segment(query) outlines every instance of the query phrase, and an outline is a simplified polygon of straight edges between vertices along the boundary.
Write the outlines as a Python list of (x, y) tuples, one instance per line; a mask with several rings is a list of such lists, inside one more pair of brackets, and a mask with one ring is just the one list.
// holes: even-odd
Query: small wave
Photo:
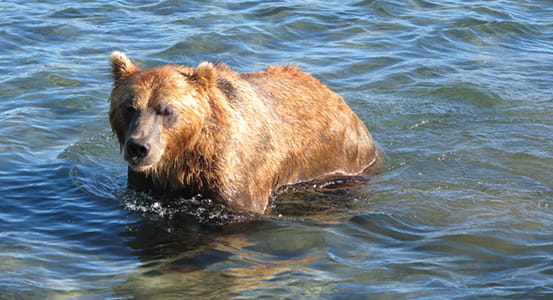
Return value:
[(124, 186), (122, 175), (126, 173), (126, 168), (121, 159), (116, 153), (119, 153), (116, 142), (111, 134), (103, 133), (98, 135), (83, 139), (71, 145), (62, 152), (58, 157), (60, 159), (66, 159), (71, 161), (70, 176), (75, 186), (79, 187), (93, 195), (102, 198), (115, 198), (118, 193)]
[(458, 85), (454, 85), (446, 87), (441, 87), (434, 90), (433, 94), (438, 98), (444, 98), (466, 103), (467, 104), (472, 105), (480, 109), (492, 108), (504, 102), (502, 98), (491, 91), (484, 91), (479, 88), (468, 85), (470, 84), (462, 85), (456, 84)]

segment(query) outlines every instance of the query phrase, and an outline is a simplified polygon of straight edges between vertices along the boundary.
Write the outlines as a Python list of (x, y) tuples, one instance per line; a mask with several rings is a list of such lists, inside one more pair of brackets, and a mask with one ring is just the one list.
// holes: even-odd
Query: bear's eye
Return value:
[(136, 108), (133, 106), (129, 104), (128, 104), (124, 106), (124, 109), (123, 114), (126, 119), (130, 120), (135, 113), (136, 112)]
[(173, 113), (173, 111), (171, 107), (167, 105), (163, 104), (161, 105), (160, 105), (156, 111), (157, 114), (161, 116), (171, 116)]
[(129, 104), (125, 106), (125, 108), (126, 112), (131, 113), (133, 113), (136, 109), (135, 107)]

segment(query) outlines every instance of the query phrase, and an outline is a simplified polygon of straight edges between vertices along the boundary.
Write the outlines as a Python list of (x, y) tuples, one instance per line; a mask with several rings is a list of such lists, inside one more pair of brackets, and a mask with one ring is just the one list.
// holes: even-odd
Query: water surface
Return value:
[[(553, 6), (552, 1), (421, 1), (346, 1), (153, 1), (4, 1), (0, 6), (0, 200), (0, 297), (5, 299), (50, 298), (139, 298), (178, 299), (196, 297), (208, 299), (235, 298), (388, 298), (553, 298)], [(111, 82), (107, 59), (113, 50), (123, 50), (145, 68), (171, 62), (194, 66), (202, 61), (223, 61), (239, 72), (257, 71), (271, 64), (295, 63), (340, 93), (365, 122), (387, 155), (387, 166), (371, 182), (355, 190), (314, 189), (286, 194), (277, 205), (278, 214), (271, 218), (216, 226), (208, 225), (210, 214), (162, 205), (155, 200), (126, 190), (125, 166), (107, 120)]]

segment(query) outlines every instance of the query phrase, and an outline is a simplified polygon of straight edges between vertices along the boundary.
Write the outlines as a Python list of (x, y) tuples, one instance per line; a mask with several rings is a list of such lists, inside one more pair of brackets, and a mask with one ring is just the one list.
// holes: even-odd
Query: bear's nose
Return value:
[(136, 158), (143, 158), (147, 156), (150, 150), (150, 145), (147, 141), (139, 140), (132, 139), (127, 142), (126, 150), (129, 157)]

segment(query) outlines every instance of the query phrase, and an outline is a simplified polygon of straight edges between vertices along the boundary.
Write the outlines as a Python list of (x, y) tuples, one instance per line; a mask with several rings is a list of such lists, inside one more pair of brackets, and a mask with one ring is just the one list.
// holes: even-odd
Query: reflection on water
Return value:
[[(310, 294), (299, 286), (294, 293), (290, 294), (289, 287), (278, 282), (285, 278), (294, 279), (295, 274), (312, 277), (312, 280), (319, 280), (315, 276), (321, 272), (308, 266), (326, 256), (324, 251), (314, 250), (325, 240), (321, 233), (312, 233), (308, 228), (314, 226), (318, 228), (331, 227), (321, 221), (313, 225), (302, 221), (290, 228), (290, 219), (282, 222), (264, 220), (227, 224), (223, 226), (200, 225), (190, 217), (182, 216), (171, 218), (171, 221), (146, 219), (136, 224), (125, 235), (133, 238), (129, 244), (143, 264), (129, 280), (119, 286), (117, 291), (123, 295), (130, 294), (141, 297), (166, 296), (177, 294), (184, 294), (196, 297), (212, 297), (216, 298), (234, 296), (254, 297), (256, 289), (267, 289), (278, 295)], [(263, 242), (256, 242), (260, 234), (267, 235)]]
[[(202, 1), (182, 2), (169, 0), (154, 2), (34, 2), (4, 1), (0, 7), (0, 212), (0, 298), (217, 298), (454, 298), (550, 298), (553, 294), (553, 143), (550, 135), (553, 130), (553, 48), (552, 7), (548, 1), (487, 1), (453, 2), (422, 0), (220, 2)], [(239, 72), (259, 70), (270, 64), (296, 63), (341, 94), (359, 115), (388, 156), (380, 175), (345, 186), (321, 185), (290, 189), (274, 200), (274, 216), (263, 218), (225, 215), (216, 204), (199, 198), (165, 202), (126, 190), (126, 167), (107, 121), (110, 80), (107, 59), (112, 50), (126, 50), (143, 68), (171, 62), (195, 65), (202, 60), (224, 61)]]

